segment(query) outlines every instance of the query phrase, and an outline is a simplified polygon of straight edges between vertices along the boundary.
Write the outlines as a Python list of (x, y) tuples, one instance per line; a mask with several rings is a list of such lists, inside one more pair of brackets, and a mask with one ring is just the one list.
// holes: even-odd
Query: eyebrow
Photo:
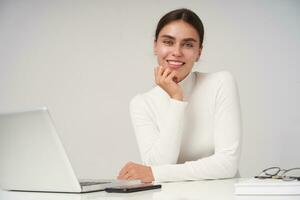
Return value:
[[(162, 35), (161, 37), (170, 39), (175, 40), (176, 40), (176, 38), (172, 36), (168, 35)], [(186, 38), (182, 40), (186, 42), (187, 41), (197, 42), (198, 41), (193, 38)]]

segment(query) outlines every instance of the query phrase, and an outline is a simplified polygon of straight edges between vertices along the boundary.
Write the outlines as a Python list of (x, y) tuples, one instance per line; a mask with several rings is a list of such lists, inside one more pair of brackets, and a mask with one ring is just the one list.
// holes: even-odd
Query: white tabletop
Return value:
[(122, 194), (111, 193), (101, 192), (97, 192), (82, 194), (49, 193), (33, 192), (25, 192), (3, 191), (0, 190), (0, 199), (3, 200), (61, 200), (84, 200), (88, 199), (99, 200), (128, 200), (126, 199), (135, 200), (165, 199), (180, 200), (200, 199), (204, 200), (261, 200), (259, 199), (268, 200), (277, 200), (281, 199), (288, 200), (300, 200), (300, 196), (291, 196), (287, 197), (279, 196), (234, 196), (234, 183), (242, 179), (228, 179), (226, 180), (195, 181), (178, 182), (166, 183), (162, 183), (162, 189), (138, 192), (134, 193)]

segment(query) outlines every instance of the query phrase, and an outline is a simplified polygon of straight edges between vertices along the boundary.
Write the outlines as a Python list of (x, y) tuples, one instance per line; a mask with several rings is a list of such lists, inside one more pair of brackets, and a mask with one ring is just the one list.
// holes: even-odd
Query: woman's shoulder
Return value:
[(197, 83), (212, 85), (210, 84), (214, 85), (217, 84), (217, 85), (221, 84), (225, 84), (229, 82), (235, 82), (235, 79), (233, 75), (230, 71), (225, 70), (221, 70), (223, 71), (204, 73), (206, 72), (202, 72), (196, 71), (192, 73), (194, 73), (196, 78), (195, 78)]
[(213, 79), (217, 80), (224, 79), (232, 79), (233, 77), (232, 73), (231, 72), (226, 70), (221, 70), (223, 71), (212, 72), (206, 73), (208, 72), (202, 72), (196, 71), (192, 72), (195, 74), (196, 79), (209, 79), (213, 80)]

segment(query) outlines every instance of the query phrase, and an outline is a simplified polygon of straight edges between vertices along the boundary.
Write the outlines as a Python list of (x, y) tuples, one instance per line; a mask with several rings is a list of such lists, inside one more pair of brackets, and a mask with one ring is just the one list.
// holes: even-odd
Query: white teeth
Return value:
[(172, 65), (183, 65), (183, 62), (177, 61), (172, 61), (168, 60), (168, 63)]

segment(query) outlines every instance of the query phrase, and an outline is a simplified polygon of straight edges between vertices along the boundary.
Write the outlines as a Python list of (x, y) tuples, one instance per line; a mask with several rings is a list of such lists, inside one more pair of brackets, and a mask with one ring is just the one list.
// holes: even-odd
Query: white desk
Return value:
[(249, 196), (234, 196), (234, 183), (242, 179), (228, 179), (226, 180), (198, 181), (179, 182), (169, 183), (162, 183), (162, 189), (139, 192), (135, 193), (123, 194), (100, 192), (81, 194), (48, 193), (32, 192), (26, 192), (0, 191), (0, 200), (68, 200), (90, 200), (88, 199), (97, 200), (144, 200), (161, 199), (184, 200), (196, 199), (205, 200), (280, 200), (300, 200), (300, 196)]

